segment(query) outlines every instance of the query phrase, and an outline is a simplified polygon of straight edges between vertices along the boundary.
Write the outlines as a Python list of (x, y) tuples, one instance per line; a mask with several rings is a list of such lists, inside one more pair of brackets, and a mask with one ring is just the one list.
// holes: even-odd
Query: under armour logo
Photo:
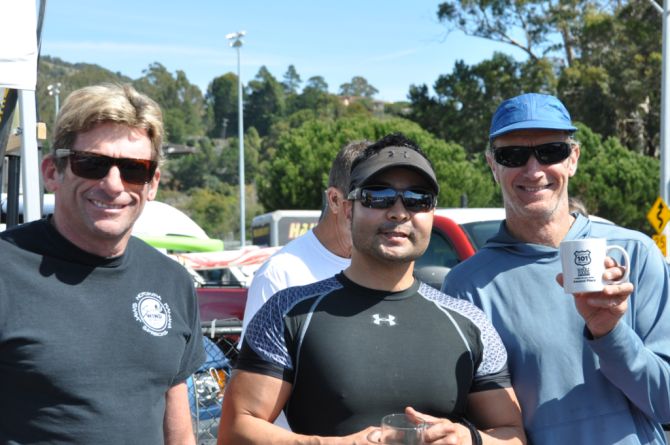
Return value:
[(390, 313), (387, 317), (383, 317), (379, 314), (375, 314), (371, 317), (373, 318), (373, 323), (377, 325), (382, 325), (382, 323), (386, 323), (390, 326), (392, 326), (396, 325), (395, 318), (397, 318), (393, 315), (390, 315)]
[[(401, 147), (394, 147), (386, 152), (389, 158), (391, 158), (395, 157), (397, 153), (396, 152)], [(402, 152), (402, 156), (407, 159), (408, 159), (410, 155), (407, 149)]]

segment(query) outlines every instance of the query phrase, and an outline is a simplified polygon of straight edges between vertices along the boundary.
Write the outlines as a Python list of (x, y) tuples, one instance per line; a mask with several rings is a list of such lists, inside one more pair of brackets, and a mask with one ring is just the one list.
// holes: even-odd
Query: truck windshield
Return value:
[(498, 231), (500, 227), (501, 220), (491, 220), (489, 221), (481, 221), (462, 224), (462, 227), (471, 239), (476, 251), (483, 247), (487, 240), (493, 237)]

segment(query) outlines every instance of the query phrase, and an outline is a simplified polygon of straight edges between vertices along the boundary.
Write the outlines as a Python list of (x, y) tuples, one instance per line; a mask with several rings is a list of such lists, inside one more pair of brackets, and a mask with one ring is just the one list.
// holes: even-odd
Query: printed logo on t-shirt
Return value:
[(135, 297), (136, 301), (132, 306), (133, 313), (136, 320), (142, 323), (142, 329), (152, 335), (157, 336), (162, 336), (167, 335), (168, 331), (172, 326), (171, 312), (168, 304), (163, 302), (159, 295), (149, 292), (142, 292)]
[(376, 314), (372, 315), (374, 325), (375, 324), (380, 326), (382, 325), (393, 326), (397, 325), (395, 320), (397, 318), (393, 315), (388, 314), (386, 317), (383, 317), (379, 314)]

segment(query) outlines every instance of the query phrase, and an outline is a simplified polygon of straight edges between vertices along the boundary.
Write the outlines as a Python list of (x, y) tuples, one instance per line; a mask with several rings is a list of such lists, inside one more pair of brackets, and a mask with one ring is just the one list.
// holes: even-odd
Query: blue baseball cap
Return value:
[(517, 130), (539, 129), (575, 132), (577, 128), (572, 125), (570, 114), (561, 101), (552, 95), (533, 93), (526, 93), (504, 101), (499, 106), (493, 116), (490, 129), (490, 141), (501, 135)]

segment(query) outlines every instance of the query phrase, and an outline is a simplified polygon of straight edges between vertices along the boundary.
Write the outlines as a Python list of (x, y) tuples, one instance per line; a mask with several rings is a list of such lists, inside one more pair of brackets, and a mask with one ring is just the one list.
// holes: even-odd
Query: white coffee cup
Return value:
[[(583, 239), (564, 241), (560, 243), (560, 252), (563, 276), (563, 285), (565, 293), (597, 292), (603, 290), (605, 284), (620, 284), (628, 281), (630, 270), (630, 261), (628, 253), (622, 247), (615, 245), (607, 245), (607, 240), (600, 238), (587, 238)], [(621, 252), (625, 264), (618, 265), (624, 268), (624, 275), (619, 281), (612, 281), (602, 280), (605, 269), (605, 258), (610, 250), (617, 250)]]

